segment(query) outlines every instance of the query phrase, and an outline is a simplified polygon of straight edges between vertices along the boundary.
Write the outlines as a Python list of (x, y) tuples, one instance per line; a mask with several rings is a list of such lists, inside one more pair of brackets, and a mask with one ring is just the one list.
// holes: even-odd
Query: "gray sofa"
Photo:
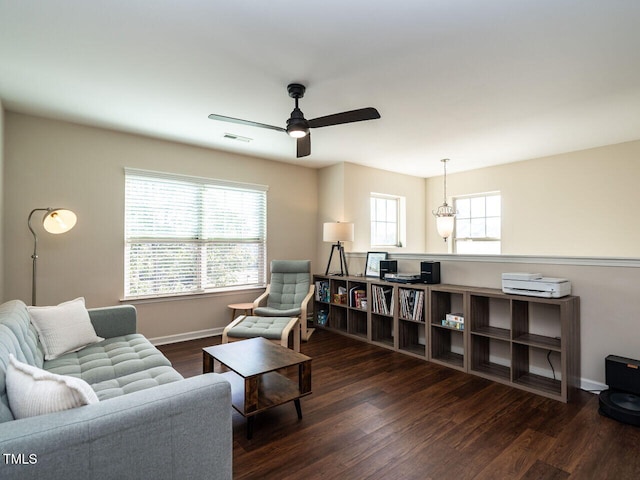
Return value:
[[(106, 340), (50, 361), (45, 361), (42, 349), (25, 304), (18, 300), (0, 304), (0, 476), (3, 480), (16, 479), (119, 479), (232, 479), (232, 434), (230, 385), (221, 376), (212, 373), (184, 379), (171, 366), (170, 362), (144, 337), (136, 332), (136, 309), (129, 305), (88, 310), (97, 335)], [(89, 383), (99, 398), (99, 403), (54, 413), (15, 420), (11, 412), (6, 392), (5, 377), (10, 353), (18, 360), (55, 373), (83, 378)]]

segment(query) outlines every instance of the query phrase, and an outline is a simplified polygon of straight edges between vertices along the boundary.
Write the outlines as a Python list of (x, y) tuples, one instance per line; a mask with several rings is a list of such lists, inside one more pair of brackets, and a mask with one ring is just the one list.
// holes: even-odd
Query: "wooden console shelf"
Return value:
[[(419, 358), (564, 402), (568, 401), (580, 382), (580, 319), (579, 297), (569, 296), (557, 299), (510, 295), (496, 289), (440, 284), (432, 285), (391, 283), (372, 277), (352, 277), (315, 275), (316, 292), (313, 317), (315, 326), (323, 328)], [(447, 314), (458, 314), (464, 316), (464, 324), (457, 329), (442, 323)]]

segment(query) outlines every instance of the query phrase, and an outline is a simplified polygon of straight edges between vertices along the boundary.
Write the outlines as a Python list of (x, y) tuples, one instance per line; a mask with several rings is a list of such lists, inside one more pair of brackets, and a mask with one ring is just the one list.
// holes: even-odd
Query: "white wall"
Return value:
[[(640, 257), (640, 226), (635, 219), (634, 209), (640, 202), (640, 190), (637, 184), (640, 177), (640, 140), (454, 174), (447, 174), (447, 192), (451, 197), (499, 190), (502, 195), (502, 254), (543, 255)], [(442, 203), (443, 180), (441, 176), (427, 179), (427, 213)], [(447, 246), (437, 234), (433, 218), (429, 212), (427, 223), (426, 251), (430, 253), (447, 252)]]
[[(124, 167), (130, 167), (268, 185), (267, 233), (268, 237), (268, 259), (311, 259), (315, 268), (317, 228), (317, 170), (242, 156), (139, 136), (14, 113), (5, 112), (4, 203), (4, 300), (19, 298), (30, 303), (32, 237), (27, 228), (27, 218), (31, 209), (38, 207), (66, 207), (76, 212), (78, 219), (77, 227), (62, 236), (50, 235), (40, 229), (38, 272), (38, 305), (48, 305), (84, 295), (90, 307), (118, 304), (123, 296), (124, 257)], [(259, 291), (159, 302), (138, 304), (140, 332), (152, 338), (220, 328), (230, 321), (230, 311), (225, 307), (229, 303), (254, 300)]]
[[(406, 224), (407, 236), (405, 245), (401, 248), (388, 248), (388, 252), (423, 252), (425, 243), (425, 182), (423, 178), (410, 176), (348, 163), (342, 163), (320, 169), (318, 179), (319, 200), (318, 225), (327, 222), (343, 221), (354, 223), (354, 242), (345, 242), (345, 251), (370, 251), (370, 196), (372, 192), (406, 197)], [(327, 263), (331, 246), (322, 242), (322, 232), (319, 231), (318, 257), (321, 267), (323, 261)], [(354, 265), (354, 270), (349, 265), (349, 274), (362, 273), (361, 267)], [(338, 263), (332, 261), (332, 271), (339, 271)], [(326, 267), (325, 263), (321, 273)]]

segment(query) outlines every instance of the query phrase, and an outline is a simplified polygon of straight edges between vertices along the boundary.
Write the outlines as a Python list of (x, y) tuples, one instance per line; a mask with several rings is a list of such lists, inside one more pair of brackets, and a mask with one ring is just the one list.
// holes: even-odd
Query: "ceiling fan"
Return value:
[(381, 118), (379, 112), (374, 108), (370, 107), (324, 116), (309, 120), (306, 120), (302, 112), (298, 106), (298, 100), (303, 97), (306, 89), (304, 85), (293, 83), (288, 85), (287, 90), (290, 97), (294, 98), (295, 102), (295, 109), (291, 112), (291, 116), (287, 121), (287, 127), (285, 128), (214, 114), (210, 114), (208, 118), (216, 120), (269, 129), (288, 133), (292, 137), (297, 138), (297, 158), (307, 156), (311, 154), (310, 135), (309, 129), (362, 121)]

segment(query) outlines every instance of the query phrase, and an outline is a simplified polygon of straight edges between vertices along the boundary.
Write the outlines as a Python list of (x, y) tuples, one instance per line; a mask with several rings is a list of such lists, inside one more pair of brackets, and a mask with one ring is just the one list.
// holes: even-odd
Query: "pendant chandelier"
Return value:
[(438, 233), (444, 240), (446, 242), (448, 237), (452, 234), (454, 227), (454, 220), (457, 213), (452, 206), (449, 206), (447, 202), (446, 177), (446, 165), (449, 159), (442, 159), (444, 170), (444, 195), (443, 204), (436, 209), (432, 211), (433, 214), (436, 218), (436, 225)]

